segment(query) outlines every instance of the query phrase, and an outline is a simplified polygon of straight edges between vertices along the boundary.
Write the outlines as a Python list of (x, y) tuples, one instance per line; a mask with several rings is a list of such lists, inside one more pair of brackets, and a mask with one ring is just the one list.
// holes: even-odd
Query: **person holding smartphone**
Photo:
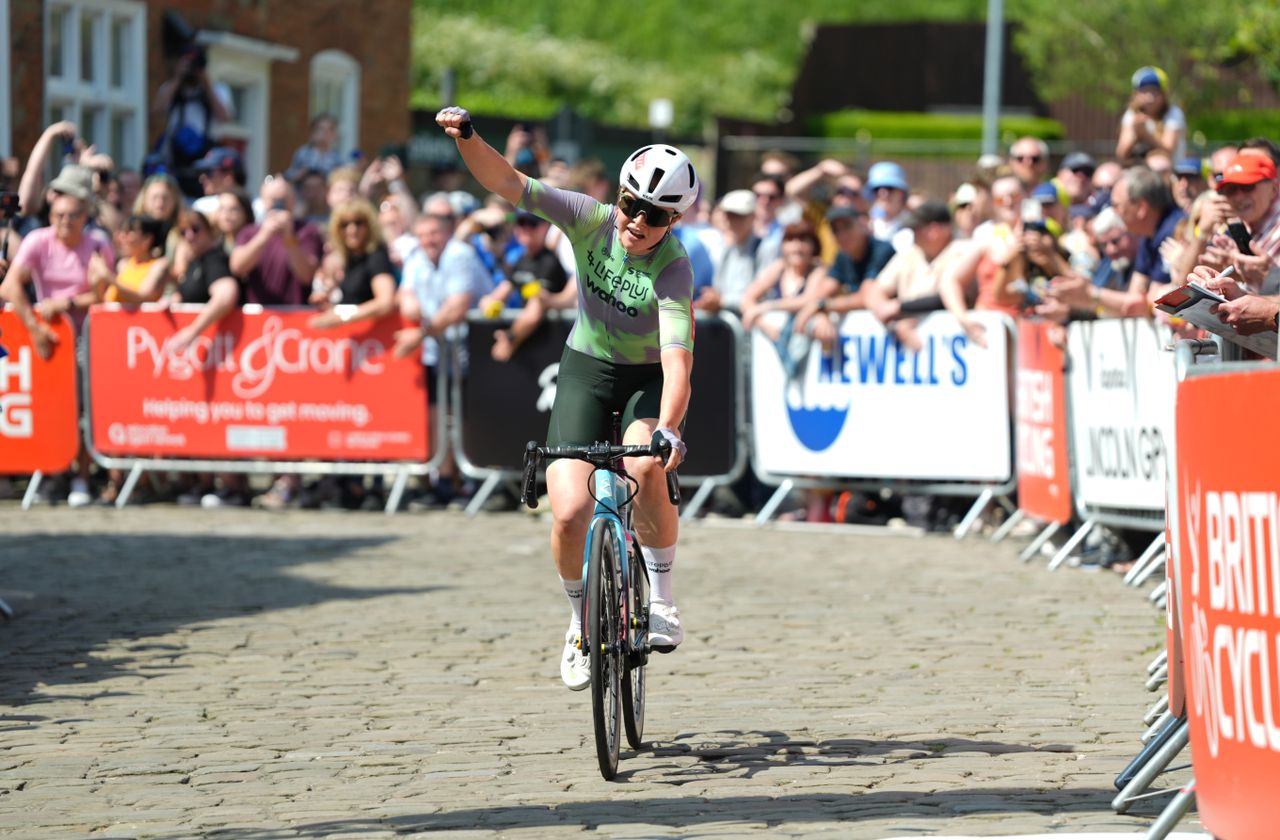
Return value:
[[(1280, 265), (1280, 182), (1277, 178), (1277, 167), (1270, 157), (1253, 150), (1246, 150), (1236, 155), (1225, 168), (1217, 187), (1217, 198), (1211, 205), (1214, 210), (1214, 220), (1225, 222), (1225, 227), (1200, 232), (1209, 235), (1208, 243), (1199, 262), (1219, 272), (1231, 264), (1246, 284), (1255, 289), (1261, 289), (1269, 274)], [(1231, 224), (1238, 224), (1233, 238)]]
[(260, 195), (264, 207), (268, 208), (261, 223), (247, 225), (238, 235), (230, 259), (232, 273), (244, 280), (244, 302), (272, 306), (305, 304), (323, 252), (324, 239), (318, 228), (294, 216), (295, 195), (293, 188), (285, 179), (276, 177), (264, 182)]

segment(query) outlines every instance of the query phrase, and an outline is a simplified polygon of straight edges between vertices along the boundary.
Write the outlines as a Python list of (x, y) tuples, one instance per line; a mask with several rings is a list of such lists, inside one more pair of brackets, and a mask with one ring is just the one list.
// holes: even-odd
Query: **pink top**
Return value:
[(25, 265), (30, 269), (35, 287), (37, 300), (69, 298), (89, 289), (88, 276), (88, 262), (94, 252), (100, 253), (109, 267), (115, 264), (114, 252), (109, 244), (97, 238), (86, 228), (76, 249), (69, 249), (57, 238), (53, 227), (44, 227), (31, 232), (23, 239), (12, 266)]

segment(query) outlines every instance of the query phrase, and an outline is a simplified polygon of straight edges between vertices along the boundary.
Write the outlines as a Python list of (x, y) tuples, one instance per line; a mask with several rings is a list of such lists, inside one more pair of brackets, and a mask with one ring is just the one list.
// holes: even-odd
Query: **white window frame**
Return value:
[(9, 27), (10, 13), (10, 0), (0, 0), (0, 157), (8, 157), (12, 155), (11, 90), (11, 76), (10, 71), (12, 56)]
[(310, 61), (310, 118), (314, 119), (320, 113), (313, 95), (316, 82), (321, 81), (340, 86), (343, 92), (341, 113), (331, 114), (338, 121), (339, 139), (338, 147), (343, 159), (347, 158), (351, 151), (359, 148), (361, 65), (350, 55), (339, 50), (329, 49), (315, 54)]
[[(93, 135), (97, 149), (112, 156), (118, 167), (138, 167), (144, 158), (147, 141), (147, 31), (146, 4), (140, 0), (49, 0), (44, 5), (45, 52), (43, 58), (45, 73), (44, 105), (45, 125), (51, 123), (54, 108), (62, 109), (63, 118), (74, 122), (82, 136)], [(129, 38), (124, 53), (122, 86), (114, 89), (111, 84), (111, 23), (113, 19), (126, 19), (130, 25)], [(83, 82), (81, 63), (81, 18), (87, 13), (98, 17), (93, 35), (97, 47), (94, 51), (94, 82)], [(62, 34), (64, 76), (52, 77), (48, 34), (54, 9), (63, 9), (65, 30)], [(112, 139), (111, 116), (114, 111), (130, 114), (130, 126), (119, 149)], [(85, 126), (84, 119), (86, 105), (97, 109), (97, 118), (93, 126)]]

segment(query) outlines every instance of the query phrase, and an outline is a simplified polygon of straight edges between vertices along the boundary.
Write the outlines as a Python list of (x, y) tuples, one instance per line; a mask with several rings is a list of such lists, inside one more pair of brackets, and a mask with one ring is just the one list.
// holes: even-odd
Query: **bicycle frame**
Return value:
[[(592, 546), (592, 535), (596, 521), (602, 518), (608, 521), (616, 536), (620, 550), (619, 564), (621, 592), (629, 592), (629, 582), (634, 571), (631, 567), (631, 510), (628, 501), (630, 490), (620, 463), (616, 471), (609, 469), (597, 469), (593, 472), (592, 480), (596, 502), (584, 547), (582, 570), (582, 580), (586, 582)], [(629, 628), (634, 626), (631, 613), (633, 606), (629, 597), (623, 599), (623, 626)], [(632, 644), (632, 635), (629, 630), (626, 634), (628, 649)], [(623, 652), (629, 656), (633, 651), (629, 649)]]

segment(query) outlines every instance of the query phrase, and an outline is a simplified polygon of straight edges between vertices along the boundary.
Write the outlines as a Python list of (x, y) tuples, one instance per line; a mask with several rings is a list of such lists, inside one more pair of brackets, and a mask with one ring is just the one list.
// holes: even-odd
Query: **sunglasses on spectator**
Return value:
[(356, 217), (346, 219), (339, 222), (339, 226), (343, 228), (353, 226), (360, 228), (367, 227), (367, 222), (364, 218)]
[(1253, 192), (1257, 186), (1257, 182), (1252, 184), (1226, 184), (1219, 186), (1218, 191), (1221, 194), (1228, 197), (1237, 193), (1244, 193), (1248, 194)]
[(514, 225), (518, 227), (529, 228), (533, 228), (537, 227), (543, 223), (541, 219), (537, 218), (523, 217), (519, 217), (514, 221)]
[(1089, 176), (1090, 178), (1094, 173), (1096, 169), (1089, 167), (1075, 167), (1069, 170), (1073, 174)]
[(772, 201), (779, 200), (782, 196), (778, 193), (767, 191), (761, 192), (757, 191), (753, 193), (759, 200)]
[(1043, 160), (1043, 156), (1036, 154), (1034, 155), (1014, 155), (1013, 160), (1022, 163), (1038, 164)]
[(664, 227), (670, 225), (674, 219), (676, 211), (658, 206), (622, 190), (619, 195), (618, 204), (619, 210), (627, 217), (633, 219), (643, 216), (651, 227)]
[(848, 187), (840, 187), (834, 192), (837, 195), (853, 198), (857, 198), (861, 195), (861, 191)]

